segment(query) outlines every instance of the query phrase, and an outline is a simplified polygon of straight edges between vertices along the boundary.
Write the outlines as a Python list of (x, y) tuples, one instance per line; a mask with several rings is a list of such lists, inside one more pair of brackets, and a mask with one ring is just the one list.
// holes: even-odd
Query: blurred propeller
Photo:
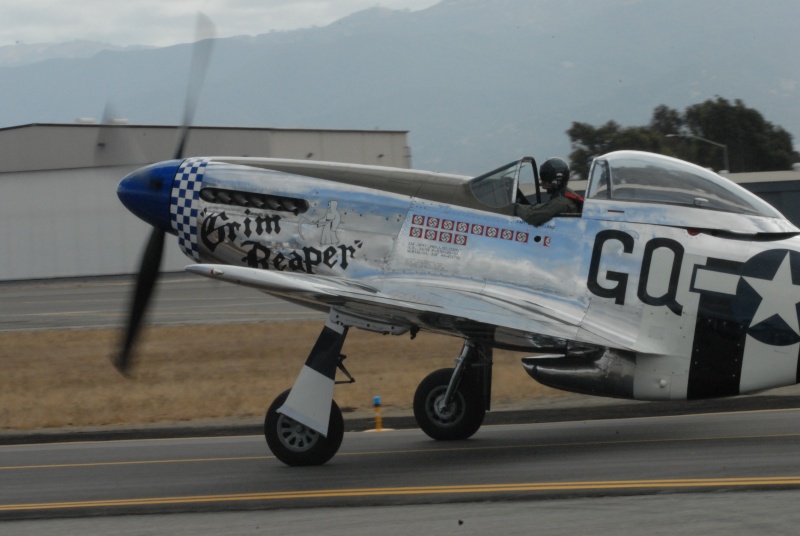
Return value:
[[(148, 242), (144, 251), (132, 301), (124, 340), (119, 353), (113, 361), (114, 366), (126, 377), (132, 365), (133, 348), (158, 277), (163, 251), (165, 230), (154, 226)], [(202, 14), (198, 14), (195, 37), (183, 118), (179, 133), (178, 141), (173, 158), (177, 160), (183, 159), (186, 141), (212, 52), (215, 29), (210, 19)]]
[(102, 119), (99, 125), (97, 138), (94, 153), (94, 164), (99, 167), (137, 164), (144, 165), (147, 161), (143, 150), (137, 138), (137, 133), (132, 129), (126, 128), (128, 122), (118, 114), (112, 103), (108, 101), (104, 109)]
[(194, 45), (190, 69), (183, 120), (179, 133), (179, 142), (174, 153), (174, 159), (180, 159), (183, 155), (189, 127), (192, 123), (198, 99), (206, 74), (213, 46), (213, 39), (215, 35), (215, 28), (211, 20), (205, 15), (198, 13), (195, 36), (196, 40)]
[(144, 252), (128, 319), (127, 329), (121, 350), (114, 362), (115, 366), (123, 375), (127, 375), (131, 362), (132, 349), (153, 290), (157, 279), (163, 251), (164, 231), (154, 227)]

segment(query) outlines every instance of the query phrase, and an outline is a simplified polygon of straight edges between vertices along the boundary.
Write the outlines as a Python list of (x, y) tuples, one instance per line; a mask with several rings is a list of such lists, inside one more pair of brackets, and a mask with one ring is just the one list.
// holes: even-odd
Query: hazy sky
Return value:
[(205, 13), (215, 23), (218, 38), (238, 35), (256, 35), (274, 30), (284, 30), (315, 26), (323, 26), (357, 11), (377, 6), (398, 9), (419, 10), (436, 4), (439, 0), (129, 0), (123, 1), (99, 0), (0, 0), (0, 46), (16, 44), (57, 43), (78, 40), (100, 41), (121, 46), (138, 44), (143, 45), (162, 46), (193, 41), (195, 16), (198, 11)]

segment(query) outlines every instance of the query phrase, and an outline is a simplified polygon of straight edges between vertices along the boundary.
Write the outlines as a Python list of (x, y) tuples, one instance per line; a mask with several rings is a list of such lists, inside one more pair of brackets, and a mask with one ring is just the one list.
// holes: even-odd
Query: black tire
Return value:
[(341, 445), (344, 433), (344, 424), (341, 412), (337, 404), (332, 401), (327, 438), (317, 432), (282, 414), (277, 411), (284, 403), (290, 393), (289, 389), (277, 397), (270, 406), (265, 417), (264, 432), (268, 446), (277, 459), (289, 466), (307, 466), (322, 465), (331, 459), (337, 452)]
[(454, 394), (452, 403), (446, 408), (439, 408), (437, 402), (444, 398), (454, 369), (447, 368), (435, 371), (426, 377), (417, 388), (414, 399), (414, 415), (419, 426), (428, 436), (436, 440), (463, 440), (472, 436), (482, 425), (486, 411), (485, 406), (474, 381), (464, 374)]

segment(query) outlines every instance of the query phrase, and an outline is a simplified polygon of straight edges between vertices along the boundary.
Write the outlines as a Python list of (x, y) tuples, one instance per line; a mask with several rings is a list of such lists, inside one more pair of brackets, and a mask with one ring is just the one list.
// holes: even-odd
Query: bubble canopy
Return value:
[(596, 158), (592, 164), (586, 198), (686, 206), (704, 209), (772, 218), (784, 218), (777, 210), (757, 196), (714, 172), (693, 164), (666, 156), (636, 151), (617, 151)]

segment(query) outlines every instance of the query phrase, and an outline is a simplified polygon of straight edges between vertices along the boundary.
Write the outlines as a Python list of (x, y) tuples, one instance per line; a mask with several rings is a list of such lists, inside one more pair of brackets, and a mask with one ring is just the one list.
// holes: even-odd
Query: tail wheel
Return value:
[(322, 465), (331, 459), (339, 449), (344, 435), (344, 424), (341, 412), (335, 401), (331, 402), (331, 411), (327, 437), (289, 417), (276, 411), (285, 403), (290, 391), (286, 390), (273, 401), (267, 412), (264, 427), (265, 438), (272, 453), (283, 463), (290, 466), (303, 466)]
[(419, 426), (430, 437), (437, 440), (462, 440), (471, 437), (480, 427), (484, 419), (486, 410), (476, 384), (468, 375), (464, 375), (460, 383), (457, 387), (449, 404), (443, 402), (454, 369), (447, 368), (435, 371), (426, 377), (418, 386), (414, 399), (414, 415)]

